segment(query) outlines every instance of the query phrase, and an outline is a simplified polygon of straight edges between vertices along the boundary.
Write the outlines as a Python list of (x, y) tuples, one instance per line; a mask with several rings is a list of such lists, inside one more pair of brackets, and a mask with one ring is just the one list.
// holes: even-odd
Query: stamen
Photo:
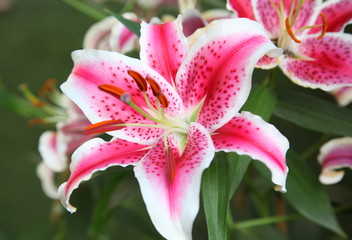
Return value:
[(151, 88), (153, 92), (153, 94), (156, 98), (160, 93), (161, 95), (161, 89), (159, 85), (154, 79), (149, 76), (147, 76), (146, 79), (151, 87)]
[(24, 95), (30, 102), (33, 106), (41, 108), (42, 107), (46, 106), (47, 104), (39, 99), (29, 90), (27, 85), (23, 84), (19, 86), (20, 91), (21, 91)]
[(171, 149), (166, 148), (166, 169), (167, 179), (170, 183), (171, 182), (174, 180), (175, 176), (175, 161), (173, 153)]
[(121, 96), (125, 93), (126, 93), (125, 91), (120, 88), (117, 87), (112, 85), (105, 84), (103, 85), (99, 85), (98, 88), (103, 91), (119, 99), (120, 101)]
[(286, 17), (285, 24), (287, 32), (292, 39), (297, 43), (301, 43), (301, 41), (295, 37), (295, 36), (290, 25), (288, 17), (287, 19)]
[(106, 120), (108, 121), (104, 121), (97, 123), (93, 124), (87, 127), (84, 132), (87, 135), (101, 133), (118, 130), (123, 128), (126, 126), (120, 126), (124, 124), (124, 122), (120, 120)]
[(328, 27), (327, 22), (326, 16), (322, 13), (318, 14), (322, 17), (323, 22), (323, 26), (322, 33), (316, 38), (318, 39), (322, 39), (324, 36), (326, 32)]
[(47, 79), (42, 86), (39, 91), (39, 96), (43, 98), (45, 98), (45, 96), (47, 95), (48, 91), (49, 93), (53, 91), (54, 90), (57, 83), (58, 82), (54, 79)]
[(29, 120), (27, 124), (29, 126), (31, 126), (39, 124), (46, 124), (47, 122), (42, 118), (35, 118), (30, 120)]
[(134, 79), (140, 91), (145, 92), (147, 91), (147, 84), (146, 80), (142, 75), (137, 72), (132, 70), (129, 70), (127, 71), (130, 76)]
[(163, 108), (167, 108), (169, 104), (169, 102), (166, 97), (163, 93), (160, 93), (157, 97), (161, 104), (162, 104)]

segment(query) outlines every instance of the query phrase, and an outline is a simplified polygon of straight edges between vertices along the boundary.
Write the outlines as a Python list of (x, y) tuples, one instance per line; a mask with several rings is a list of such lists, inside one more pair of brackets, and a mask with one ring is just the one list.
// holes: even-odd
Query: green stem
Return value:
[(255, 227), (263, 225), (271, 224), (283, 221), (287, 221), (296, 219), (301, 218), (301, 216), (297, 214), (291, 214), (293, 215), (277, 216), (272, 216), (263, 218), (255, 219), (244, 221), (238, 223), (233, 225), (234, 229), (239, 230)]
[(100, 12), (91, 7), (86, 4), (82, 3), (81, 1), (75, 0), (60, 0), (75, 9), (84, 14), (96, 20), (101, 20), (107, 16), (107, 15)]

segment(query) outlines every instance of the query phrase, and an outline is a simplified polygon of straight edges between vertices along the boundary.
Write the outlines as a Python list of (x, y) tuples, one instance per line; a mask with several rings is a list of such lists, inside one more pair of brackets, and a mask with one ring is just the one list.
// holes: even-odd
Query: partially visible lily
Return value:
[(339, 106), (343, 107), (349, 105), (352, 101), (352, 87), (340, 87), (340, 88), (333, 90), (330, 93), (333, 95), (337, 102)]
[(150, 217), (157, 230), (167, 239), (180, 240), (192, 238), (192, 225), (199, 209), (199, 199), (201, 176), (204, 169), (208, 167), (216, 151), (235, 152), (248, 155), (263, 162), (272, 171), (272, 181), (277, 185), (276, 190), (285, 191), (285, 182), (288, 170), (285, 161), (285, 155), (288, 148), (288, 141), (276, 128), (259, 117), (248, 112), (238, 113), (250, 93), (252, 73), (257, 62), (264, 54), (275, 56), (281, 53), (266, 36), (263, 28), (258, 23), (246, 19), (214, 20), (188, 49), (187, 39), (182, 32), (182, 20), (180, 16), (175, 21), (158, 25), (142, 23), (140, 43), (141, 49), (140, 60), (132, 58), (113, 52), (94, 50), (83, 50), (73, 52), (74, 67), (68, 79), (61, 87), (65, 94), (78, 105), (93, 124), (85, 130), (87, 134), (106, 132), (114, 137), (109, 143), (97, 137), (85, 143), (72, 154), (71, 175), (67, 182), (60, 186), (59, 191), (63, 205), (71, 212), (77, 211), (69, 202), (70, 196), (80, 183), (91, 178), (92, 174), (112, 166), (133, 166)]
[[(114, 51), (122, 53), (126, 53), (139, 48), (137, 36), (127, 28), (113, 16), (110, 16), (92, 25), (88, 30), (85, 35), (83, 43), (83, 48), (90, 49), (97, 49)], [(134, 13), (125, 13), (121, 15), (127, 19), (137, 22), (141, 22)]]
[(263, 24), (271, 39), (276, 45), (284, 50), (284, 55), (276, 59), (272, 59), (264, 57), (257, 65), (262, 68), (268, 69), (279, 66), (282, 70), (293, 82), (304, 87), (315, 88), (319, 88), (327, 91), (335, 89), (342, 86), (348, 86), (352, 85), (352, 72), (350, 67), (352, 63), (352, 36), (343, 32), (344, 26), (352, 20), (352, 1), (348, 0), (330, 0), (323, 3), (319, 0), (312, 1), (308, 0), (227, 0), (227, 7), (236, 11), (239, 17), (244, 17), (255, 20)]
[(68, 166), (68, 161), (70, 156), (74, 150), (86, 141), (94, 137), (83, 134), (85, 129), (90, 123), (81, 110), (70, 100), (55, 87), (56, 81), (50, 78), (43, 86), (40, 92), (41, 99), (32, 94), (25, 85), (21, 86), (22, 91), (31, 102), (35, 106), (41, 109), (46, 116), (41, 118), (37, 118), (30, 121), (29, 124), (56, 124), (56, 131), (46, 131), (40, 136), (39, 143), (39, 152), (43, 161), (37, 166), (37, 174), (41, 181), (43, 190), (47, 196), (53, 199), (59, 199), (56, 182), (57, 173), (61, 173), (67, 170)]
[(322, 169), (319, 178), (320, 182), (324, 184), (334, 184), (342, 180), (345, 172), (341, 168), (352, 168), (352, 137), (344, 137), (342, 138), (338, 138), (331, 140), (326, 143), (320, 148), (320, 152), (318, 156), (318, 161), (321, 165)]

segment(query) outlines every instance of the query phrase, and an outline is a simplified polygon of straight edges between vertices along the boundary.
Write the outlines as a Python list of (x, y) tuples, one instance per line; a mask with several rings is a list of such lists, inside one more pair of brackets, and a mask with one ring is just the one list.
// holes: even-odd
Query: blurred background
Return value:
[[(28, 84), (31, 90), (36, 93), (45, 80), (49, 78), (54, 78), (60, 83), (66, 79), (71, 69), (72, 65), (70, 54), (73, 50), (82, 48), (82, 40), (85, 32), (94, 20), (78, 12), (60, 1), (54, 0), (0, 0), (0, 79), (2, 83), (9, 91), (21, 97), (18, 86), (24, 83)], [(50, 230), (51, 224), (49, 219), (52, 203), (43, 193), (40, 183), (35, 173), (37, 164), (41, 161), (38, 152), (38, 137), (46, 128), (39, 125), (28, 127), (28, 119), (6, 109), (0, 108), (1, 124), (0, 154), (0, 239), (52, 239), (46, 235)]]

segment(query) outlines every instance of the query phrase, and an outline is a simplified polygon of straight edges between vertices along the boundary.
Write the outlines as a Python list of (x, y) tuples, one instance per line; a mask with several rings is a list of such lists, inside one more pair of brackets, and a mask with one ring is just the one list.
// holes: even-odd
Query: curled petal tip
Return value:
[(284, 186), (276, 185), (274, 188), (275, 191), (280, 191), (278, 192), (286, 193), (287, 191), (285, 187)]
[(283, 53), (283, 49), (281, 48), (277, 48), (272, 50), (269, 51), (269, 53), (268, 51), (266, 55), (271, 58), (275, 58), (281, 56)]
[(69, 194), (66, 193), (66, 186), (67, 182), (64, 183), (59, 186), (58, 190), (58, 194), (59, 194), (62, 205), (71, 213), (72, 213), (76, 212), (77, 208), (73, 206), (69, 203)]

